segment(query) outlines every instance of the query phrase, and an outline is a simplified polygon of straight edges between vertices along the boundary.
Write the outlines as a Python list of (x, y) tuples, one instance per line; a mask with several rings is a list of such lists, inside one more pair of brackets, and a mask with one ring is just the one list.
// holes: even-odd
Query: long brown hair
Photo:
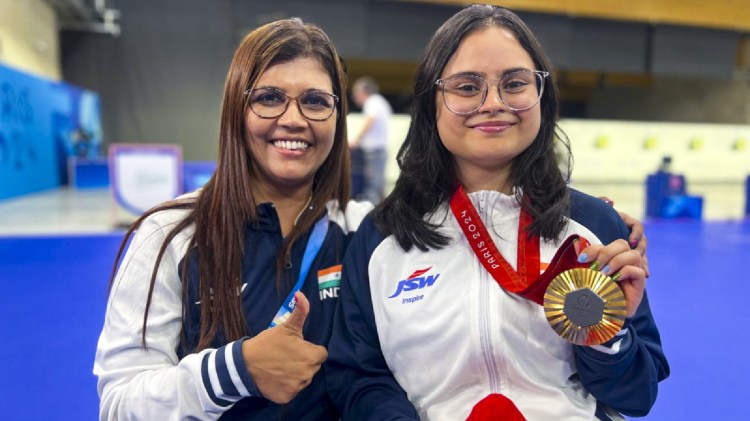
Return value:
[[(187, 215), (168, 232), (154, 263), (143, 321), (142, 344), (146, 347), (146, 327), (158, 268), (169, 244), (179, 233), (193, 225), (195, 230), (187, 249), (197, 248), (200, 301), (214, 304), (200, 306), (200, 334), (196, 351), (208, 347), (220, 331), (226, 341), (239, 339), (246, 334), (246, 323), (238, 295), (241, 279), (245, 225), (257, 219), (255, 198), (252, 193), (250, 175), (255, 163), (248, 144), (245, 117), (249, 111), (246, 90), (252, 88), (262, 73), (270, 66), (302, 57), (311, 57), (319, 60), (331, 78), (334, 92), (339, 98), (336, 116), (336, 129), (332, 150), (314, 176), (312, 201), (285, 239), (276, 261), (279, 274), (294, 244), (326, 211), (326, 202), (336, 200), (343, 211), (350, 197), (349, 160), (346, 127), (347, 102), (345, 74), (339, 57), (330, 39), (318, 26), (293, 18), (273, 22), (255, 29), (243, 39), (235, 53), (226, 78), (221, 116), (217, 167), (213, 175), (194, 199), (170, 201), (152, 208), (137, 219), (128, 230), (116, 258), (110, 282), (110, 290), (114, 284), (117, 267), (129, 239), (145, 219), (155, 213), (169, 209), (188, 209)], [(187, 259), (183, 259), (181, 270), (184, 286), (187, 280)], [(184, 320), (186, 308), (187, 287), (182, 294)]]

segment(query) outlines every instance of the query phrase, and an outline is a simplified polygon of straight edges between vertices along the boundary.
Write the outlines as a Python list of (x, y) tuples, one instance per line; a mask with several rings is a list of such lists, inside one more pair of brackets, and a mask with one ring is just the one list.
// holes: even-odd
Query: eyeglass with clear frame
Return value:
[(313, 121), (326, 121), (333, 113), (340, 98), (333, 94), (316, 90), (307, 91), (296, 97), (289, 96), (286, 92), (278, 88), (266, 87), (245, 90), (245, 94), (249, 96), (249, 103), (251, 111), (259, 117), (266, 119), (278, 118), (286, 112), (291, 101), (295, 101), (300, 112), (306, 119)]
[[(473, 74), (457, 74), (436, 81), (436, 85), (440, 86), (443, 94), (443, 100), (448, 110), (459, 115), (470, 115), (480, 109), (486, 100), (488, 93), (488, 83), (483, 77)], [(521, 69), (507, 74), (498, 81), (497, 88), (500, 99), (508, 108), (514, 111), (525, 111), (536, 105), (541, 98), (544, 90), (544, 82), (550, 72), (525, 69)]]

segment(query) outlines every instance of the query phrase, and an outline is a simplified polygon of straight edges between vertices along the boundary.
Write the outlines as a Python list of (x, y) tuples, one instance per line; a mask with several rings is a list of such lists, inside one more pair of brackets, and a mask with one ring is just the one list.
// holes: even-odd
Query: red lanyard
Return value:
[(510, 292), (516, 293), (537, 303), (543, 305), (546, 288), (557, 275), (568, 269), (579, 267), (587, 267), (587, 264), (578, 263), (575, 241), (578, 239), (580, 250), (591, 244), (584, 238), (577, 235), (571, 235), (561, 244), (544, 273), (540, 276), (540, 246), (539, 237), (526, 232), (526, 228), (532, 223), (532, 217), (522, 208), (520, 212), (518, 235), (518, 243), (517, 272), (505, 260), (498, 250), (463, 187), (459, 186), (451, 199), (450, 206), (466, 237), (480, 262), (502, 288)]
[(521, 209), (518, 231), (517, 271), (508, 263), (499, 251), (493, 241), (479, 215), (462, 186), (459, 186), (451, 198), (450, 205), (453, 213), (480, 262), (502, 288), (510, 292), (518, 293), (527, 289), (540, 276), (540, 257), (539, 236), (529, 234), (526, 229), (532, 221), (532, 217), (525, 210)]

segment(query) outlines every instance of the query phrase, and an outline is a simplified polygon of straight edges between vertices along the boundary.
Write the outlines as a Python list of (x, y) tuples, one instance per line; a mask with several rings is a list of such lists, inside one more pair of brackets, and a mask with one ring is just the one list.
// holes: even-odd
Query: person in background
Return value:
[(140, 419), (336, 420), (340, 418), (326, 395), (321, 365), (325, 360), (337, 299), (343, 253), (350, 233), (373, 205), (349, 202), (349, 154), (346, 129), (347, 101), (345, 77), (340, 60), (328, 36), (315, 26), (294, 18), (270, 23), (247, 34), (236, 51), (226, 79), (220, 126), (217, 170), (202, 189), (153, 208), (140, 217), (128, 231), (116, 259), (105, 320), (96, 352), (94, 372), (98, 379), (101, 420)]
[[(363, 220), (346, 253), (340, 299), (326, 365), (328, 392), (345, 420), (610, 420), (647, 414), (656, 399), (659, 384), (670, 371), (645, 291), (646, 274), (641, 253), (628, 244), (628, 229), (609, 204), (569, 188), (555, 158), (553, 143), (566, 140), (557, 127), (559, 100), (549, 61), (535, 37), (519, 17), (505, 8), (473, 4), (454, 15), (435, 32), (416, 70), (410, 129), (397, 157), (401, 171), (393, 191)], [(516, 291), (535, 285), (542, 273), (557, 273), (557, 255), (571, 256), (571, 265), (587, 265), (617, 280), (625, 298), (626, 322), (613, 338), (597, 346), (573, 345), (557, 335), (547, 322), (543, 306)]]
[(379, 87), (374, 79), (368, 76), (362, 76), (355, 81), (352, 88), (352, 97), (356, 105), (361, 108), (365, 119), (362, 127), (358, 134), (350, 142), (350, 148), (359, 149), (363, 152), (363, 191), (357, 198), (376, 204), (382, 200), (385, 190), (385, 170), (387, 159), (388, 135), (388, 123), (392, 114), (392, 110), (388, 102), (379, 92)]

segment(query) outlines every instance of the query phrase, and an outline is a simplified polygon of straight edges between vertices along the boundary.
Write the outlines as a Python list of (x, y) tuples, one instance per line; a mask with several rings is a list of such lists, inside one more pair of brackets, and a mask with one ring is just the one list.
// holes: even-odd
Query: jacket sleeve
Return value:
[[(623, 414), (630, 416), (644, 416), (649, 412), (655, 401), (658, 390), (658, 383), (669, 376), (669, 366), (662, 348), (659, 332), (650, 309), (647, 292), (644, 296), (633, 318), (626, 322), (627, 328), (609, 342), (597, 347), (575, 346), (576, 361), (579, 378), (583, 385), (601, 403)], [(572, 192), (572, 218), (583, 223), (606, 245), (619, 238), (627, 239), (629, 232), (627, 228), (614, 210), (602, 201), (576, 192)]]
[(624, 334), (613, 339), (615, 352), (608, 353), (589, 347), (576, 347), (576, 361), (579, 377), (584, 387), (605, 405), (623, 414), (630, 416), (644, 416), (649, 412), (657, 397), (658, 383), (669, 375), (669, 367), (662, 349), (658, 330), (650, 311), (647, 295), (646, 294)]
[(105, 320), (96, 351), (94, 373), (98, 378), (101, 420), (151, 419), (170, 420), (194, 419), (209, 420), (217, 419), (242, 397), (259, 394), (246, 369), (241, 350), (242, 339), (217, 349), (208, 349), (186, 356), (180, 360), (177, 355), (182, 322), (182, 288), (177, 269), (184, 247), (177, 246), (178, 240), (174, 240), (167, 249), (158, 272), (149, 311), (145, 349), (141, 343), (143, 316), (148, 295), (149, 281), (157, 253), (165, 237), (161, 224), (155, 222), (158, 216), (147, 219), (135, 235), (121, 264), (110, 294)]
[(329, 355), (326, 365), (327, 386), (329, 394), (344, 419), (367, 420), (419, 420), (418, 414), (402, 389), (393, 376), (381, 352), (373, 310), (369, 286), (368, 265), (371, 254), (383, 238), (368, 216), (362, 224), (352, 240), (344, 259), (339, 305), (334, 321), (334, 328), (329, 347)]

